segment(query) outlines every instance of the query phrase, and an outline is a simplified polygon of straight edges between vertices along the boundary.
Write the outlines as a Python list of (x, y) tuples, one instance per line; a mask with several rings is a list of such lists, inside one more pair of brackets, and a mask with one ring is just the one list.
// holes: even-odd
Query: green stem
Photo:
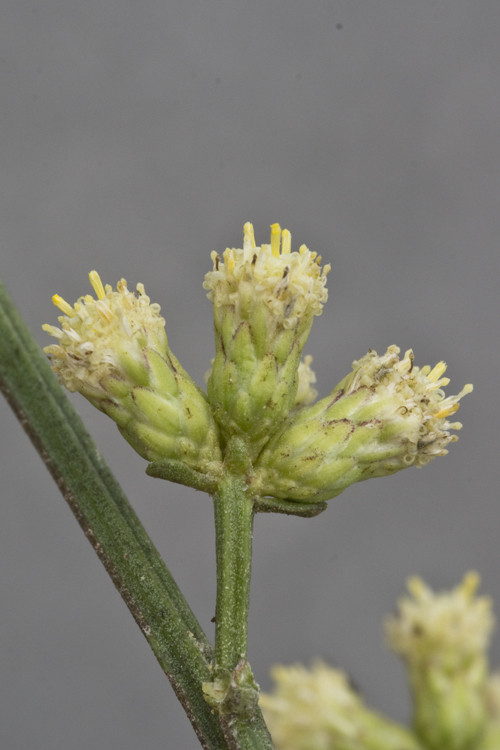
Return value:
[(253, 519), (254, 514), (253, 499), (248, 493), (244, 477), (229, 473), (221, 482), (217, 491), (214, 495), (214, 502), (216, 537), (217, 589), (215, 643), (215, 667), (233, 672), (241, 660), (246, 660), (248, 639), (248, 620), (250, 589)]
[(147, 640), (185, 710), (203, 747), (209, 750), (228, 748), (263, 750), (272, 747), (261, 714), (257, 712), (251, 726), (248, 722), (244, 732), (235, 734), (238, 728), (223, 728), (205, 700), (201, 685), (212, 678), (213, 649), (182, 594), (117, 482), (97, 450), (76, 412), (58, 384), (43, 355), (0, 282), (0, 388), (34, 445)]

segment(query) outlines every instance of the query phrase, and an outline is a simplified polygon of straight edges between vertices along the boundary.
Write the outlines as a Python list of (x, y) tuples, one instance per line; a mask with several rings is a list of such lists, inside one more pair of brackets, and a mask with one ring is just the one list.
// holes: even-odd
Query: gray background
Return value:
[[(406, 576), (417, 572), (438, 588), (456, 584), (467, 569), (476, 568), (500, 606), (499, 502), (495, 484), (499, 466), (498, 338), (500, 67), (500, 3), (496, 0), (341, 1), (131, 0), (3, 0), (0, 12), (1, 273), (41, 346), (50, 342), (39, 326), (57, 320), (50, 296), (56, 291), (71, 302), (90, 289), (87, 273), (95, 267), (107, 283), (143, 281), (151, 298), (161, 304), (172, 349), (199, 384), (213, 354), (210, 305), (201, 286), (211, 250), (240, 245), (244, 221), (254, 222), (258, 242), (268, 241), (269, 225), (276, 220), (291, 230), (295, 250), (303, 241), (331, 264), (330, 299), (304, 350), (313, 355), (321, 396), (326, 394), (370, 347), (382, 353), (388, 344), (414, 348), (417, 365), (447, 360), (453, 393), (472, 380), (476, 391), (465, 399), (458, 416), (466, 426), (449, 456), (426, 467), (350, 487), (320, 518), (309, 520), (264, 516), (256, 519), (249, 656), (259, 681), (267, 690), (269, 666), (322, 656), (348, 670), (372, 705), (404, 720), (409, 710), (403, 669), (382, 643), (381, 622), (403, 590)], [(7, 405), (0, 403), (1, 548), (1, 697), (0, 746), (8, 750), (197, 748), (190, 726), (147, 645)], [(76, 405), (210, 636), (215, 592), (213, 525), (209, 498), (145, 476), (145, 464), (119, 436), (112, 422), (75, 396)], [(491, 658), (500, 663), (498, 641)]]

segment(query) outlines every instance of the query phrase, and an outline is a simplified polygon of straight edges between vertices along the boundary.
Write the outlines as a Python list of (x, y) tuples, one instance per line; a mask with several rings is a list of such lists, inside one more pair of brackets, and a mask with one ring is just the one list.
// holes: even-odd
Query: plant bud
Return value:
[(96, 301), (89, 295), (80, 298), (73, 308), (56, 294), (52, 300), (64, 314), (58, 318), (62, 328), (44, 324), (43, 329), (59, 341), (43, 349), (51, 357), (51, 365), (62, 385), (72, 392), (79, 392), (97, 408), (112, 418), (125, 438), (140, 455), (150, 461), (157, 461), (165, 458), (179, 460), (199, 471), (207, 471), (211, 463), (221, 460), (217, 432), (206, 397), (186, 373), (169, 349), (159, 305), (151, 304), (142, 284), (137, 285), (138, 297), (128, 290), (125, 278), (118, 282), (116, 291), (109, 285), (104, 286), (95, 270), (89, 276), (97, 297)]
[(269, 437), (270, 432), (276, 428), (294, 405), (298, 386), (298, 370), (301, 354), (315, 315), (319, 315), (327, 298), (326, 278), (330, 265), (321, 270), (318, 257), (303, 245), (298, 252), (291, 252), (291, 235), (276, 224), (272, 226), (271, 244), (258, 247), (255, 243), (252, 224), (246, 223), (244, 229), (243, 249), (226, 249), (222, 260), (216, 252), (212, 252), (213, 270), (206, 274), (204, 285), (214, 309), (216, 355), (208, 382), (208, 395), (226, 440), (233, 435), (245, 436), (250, 445), (252, 457), (256, 456)]
[(436, 594), (418, 578), (409, 579), (408, 587), (412, 597), (399, 600), (399, 614), (387, 620), (386, 629), (389, 645), (394, 651), (402, 656), (407, 665), (414, 702), (413, 724), (416, 734), (428, 750), (475, 750), (478, 742), (484, 735), (488, 720), (487, 697), (488, 675), (486, 652), (494, 624), (490, 598), (474, 596), (480, 579), (476, 573), (468, 573), (460, 585), (450, 592)]
[(360, 697), (351, 687), (344, 673), (330, 668), (317, 660), (310, 671), (300, 665), (288, 667), (276, 666), (271, 673), (276, 685), (274, 694), (260, 694), (260, 704), (277, 750), (423, 750), (414, 736), (402, 727), (367, 708)]
[(431, 367), (413, 367), (413, 354), (410, 349), (400, 362), (397, 347), (391, 346), (381, 358), (373, 350), (360, 360), (353, 363), (353, 370), (332, 392), (328, 397), (288, 418), (282, 428), (272, 436), (256, 462), (255, 491), (262, 496), (268, 496), (300, 502), (320, 502), (333, 498), (353, 483), (373, 477), (386, 476), (413, 465), (420, 467), (436, 457), (447, 453), (446, 446), (457, 439), (449, 430), (461, 429), (461, 424), (449, 422), (447, 418), (458, 409), (458, 400), (473, 388), (467, 384), (457, 396), (446, 397), (442, 388), (450, 380), (441, 377), (447, 367), (441, 362), (431, 371)]

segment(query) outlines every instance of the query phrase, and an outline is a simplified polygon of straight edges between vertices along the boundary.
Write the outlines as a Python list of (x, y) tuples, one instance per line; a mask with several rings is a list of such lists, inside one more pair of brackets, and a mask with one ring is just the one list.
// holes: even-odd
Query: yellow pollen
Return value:
[(282, 232), (282, 248), (281, 250), (282, 254), (291, 254), (291, 234), (289, 230), (285, 229)]
[(253, 225), (249, 222), (248, 222), (244, 224), (244, 240), (248, 238), (250, 240), (252, 248), (255, 248), (256, 246), (254, 235), (254, 230)]
[(53, 304), (59, 308), (65, 315), (70, 316), (74, 316), (74, 311), (72, 307), (61, 297), (55, 293), (52, 298)]
[(433, 381), (438, 380), (445, 371), (447, 367), (445, 363), (442, 361), (437, 364), (427, 376), (428, 380)]
[(271, 250), (274, 257), (279, 258), (280, 252), (281, 233), (281, 229), (280, 224), (276, 223), (271, 226)]
[(98, 272), (94, 270), (89, 273), (89, 278), (92, 285), (96, 294), (98, 299), (101, 300), (105, 299), (105, 293), (103, 285)]

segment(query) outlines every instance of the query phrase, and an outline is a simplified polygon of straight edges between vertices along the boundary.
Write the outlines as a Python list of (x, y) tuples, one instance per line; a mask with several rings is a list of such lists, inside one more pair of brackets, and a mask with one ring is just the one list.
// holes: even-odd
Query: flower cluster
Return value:
[(448, 384), (443, 361), (433, 368), (415, 366), (411, 349), (399, 360), (399, 348), (391, 345), (382, 357), (373, 351), (353, 363), (352, 372), (324, 399), (313, 405), (317, 395), (310, 357), (300, 358), (315, 315), (320, 315), (327, 296), (326, 279), (330, 266), (320, 267), (321, 257), (303, 245), (293, 253), (290, 232), (272, 224), (270, 243), (256, 246), (252, 224), (245, 225), (242, 249), (226, 249), (222, 257), (212, 252), (213, 270), (206, 274), (204, 285), (213, 304), (216, 351), (205, 394), (197, 387), (170, 350), (159, 305), (152, 304), (141, 283), (137, 285), (137, 295), (129, 290), (123, 278), (115, 289), (102, 283), (95, 270), (89, 275), (97, 297), (83, 296), (72, 306), (57, 295), (52, 299), (61, 311), (60, 326), (43, 326), (58, 342), (44, 348), (61, 383), (71, 391), (78, 391), (116, 421), (127, 440), (148, 460), (176, 459), (196, 468), (221, 460), (231, 439), (242, 439), (254, 468), (249, 475), (254, 494), (288, 501), (318, 503), (336, 496), (354, 482), (394, 473), (409, 466), (421, 467), (437, 456), (445, 455), (461, 424), (450, 420), (461, 398), (473, 388), (467, 384), (457, 396), (446, 396), (443, 389)]
[(352, 688), (345, 674), (317, 660), (309, 670), (299, 664), (288, 667), (275, 666), (270, 673), (276, 684), (275, 693), (261, 695), (260, 704), (269, 727), (277, 750), (420, 750), (420, 746), (410, 732), (367, 708), (361, 698)]

